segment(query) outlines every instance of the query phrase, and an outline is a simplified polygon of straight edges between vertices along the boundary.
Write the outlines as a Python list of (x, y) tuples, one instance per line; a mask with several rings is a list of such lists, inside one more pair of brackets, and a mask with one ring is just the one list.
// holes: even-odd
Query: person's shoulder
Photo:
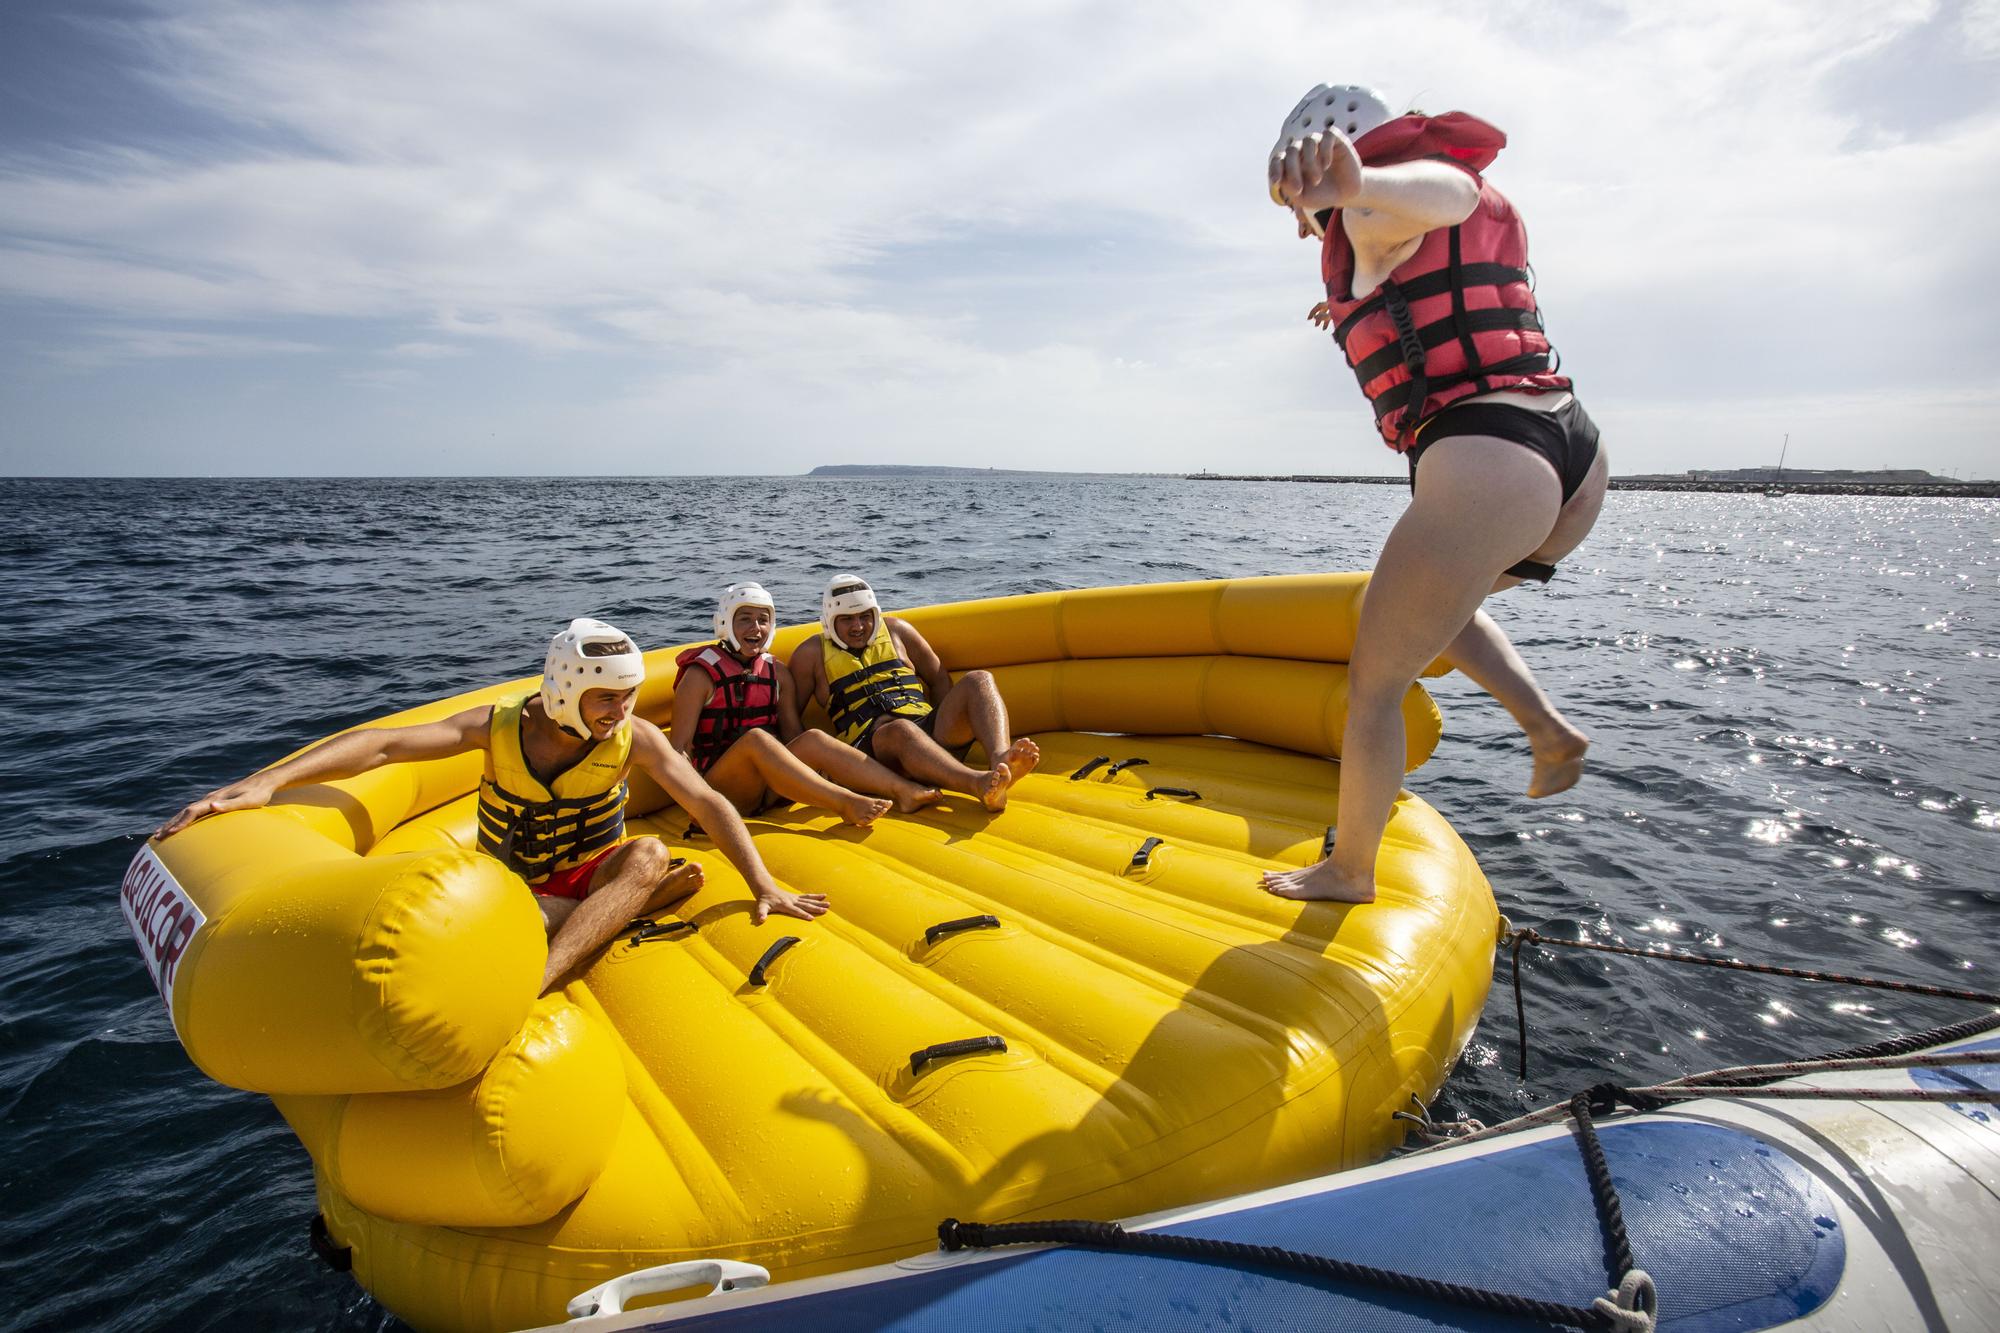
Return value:
[(815, 662), (821, 659), (824, 651), (819, 633), (804, 638), (792, 651), (789, 660), (793, 664), (803, 662)]
[(443, 720), (445, 725), (456, 729), (470, 743), (483, 748), (487, 745), (495, 713), (500, 704), (483, 704), (466, 709)]

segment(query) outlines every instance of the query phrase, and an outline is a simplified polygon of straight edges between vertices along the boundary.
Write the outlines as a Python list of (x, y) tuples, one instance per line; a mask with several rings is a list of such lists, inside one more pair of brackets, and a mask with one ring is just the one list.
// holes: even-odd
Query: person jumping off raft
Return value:
[(685, 649), (679, 656), (670, 739), (706, 781), (748, 816), (777, 798), (829, 810), (851, 825), (866, 827), (892, 807), (906, 814), (938, 800), (939, 790), (911, 781), (826, 732), (804, 729), (799, 717), (799, 690), (786, 667), (766, 651), (774, 634), (775, 603), (769, 593), (757, 582), (738, 582), (724, 589), (714, 618), (716, 642)]
[(1287, 117), (1267, 165), (1271, 199), (1294, 212), (1300, 237), (1318, 239), (1327, 298), (1308, 315), (1320, 328), (1331, 326), (1388, 445), (1410, 461), (1412, 501), (1384, 544), (1367, 589), (1352, 654), (1334, 849), (1313, 867), (1264, 875), (1267, 890), (1288, 898), (1373, 901), (1375, 861), (1403, 773), (1402, 697), (1428, 663), (1440, 656), (1498, 699), (1524, 729), (1535, 759), (1527, 795), (1541, 798), (1567, 789), (1579, 779), (1589, 739), (1556, 710), (1498, 626), (1478, 607), (1486, 596), (1529, 579), (1545, 583), (1596, 522), (1608, 481), (1608, 457), (1544, 335), (1528, 267), (1526, 232), (1509, 201), (1481, 175), (1507, 141), (1501, 130), (1462, 112), (1392, 116), (1380, 94), (1362, 87), (1319, 85)]
[[(935, 651), (914, 627), (897, 617), (883, 615), (870, 585), (857, 575), (843, 574), (830, 579), (822, 600), (821, 633), (800, 645), (788, 664), (802, 696), (808, 691), (826, 710), (835, 736), (915, 781), (977, 796), (990, 811), (1003, 810), (1011, 786), (1034, 769), (1041, 754), (1033, 740), (1010, 738), (1006, 708), (991, 674), (984, 670), (969, 670), (955, 684)], [(955, 755), (977, 739), (992, 766), (984, 772), (969, 767)]]
[(478, 799), (478, 847), (516, 872), (532, 890), (550, 937), (542, 994), (641, 912), (658, 910), (694, 893), (704, 883), (701, 866), (674, 858), (658, 838), (624, 834), (627, 778), (635, 765), (695, 817), (752, 890), (756, 923), (773, 913), (812, 920), (829, 909), (824, 894), (788, 892), (771, 878), (731, 802), (711, 788), (655, 725), (631, 713), (645, 672), (643, 657), (626, 634), (599, 620), (577, 619), (551, 639), (539, 690), (421, 725), (357, 729), (215, 791), (185, 807), (155, 833), (162, 839), (209, 815), (263, 807), (282, 789), (354, 776), (389, 764), (441, 759), (482, 749), (487, 756)]

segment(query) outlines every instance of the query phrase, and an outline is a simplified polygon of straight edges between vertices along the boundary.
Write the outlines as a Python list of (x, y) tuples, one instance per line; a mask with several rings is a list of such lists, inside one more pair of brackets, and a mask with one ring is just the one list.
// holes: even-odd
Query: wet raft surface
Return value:
[[(1043, 759), (998, 816), (963, 796), (859, 830), (806, 808), (780, 807), (748, 822), (763, 857), (788, 888), (829, 893), (835, 912), (815, 922), (750, 923), (740, 879), (676, 809), (634, 822), (707, 868), (704, 891), (611, 946), (566, 996), (617, 1034), (629, 1101), (610, 1164), (579, 1203), (542, 1225), (482, 1233), (533, 1248), (594, 1252), (607, 1271), (696, 1254), (744, 1256), (791, 1275), (848, 1267), (924, 1249), (942, 1216), (1118, 1215), (1216, 1196), (1378, 1158), (1399, 1136), (1389, 1114), (1439, 1084), (1483, 1003), (1495, 923), (1493, 900), (1468, 851), (1431, 808), (1406, 795), (1392, 823), (1379, 902), (1364, 909), (1284, 902), (1256, 888), (1261, 868), (1317, 859), (1336, 798), (1337, 765), (1235, 740), (1040, 734)], [(424, 818), (430, 839), (472, 837), (469, 800)]]

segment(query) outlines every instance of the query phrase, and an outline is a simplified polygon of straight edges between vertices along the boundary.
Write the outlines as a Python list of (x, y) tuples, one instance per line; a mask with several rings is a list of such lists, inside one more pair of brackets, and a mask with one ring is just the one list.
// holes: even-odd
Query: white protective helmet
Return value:
[[(1335, 130), (1352, 142), (1395, 117), (1382, 95), (1373, 89), (1356, 85), (1327, 86), (1322, 83), (1306, 94), (1287, 117), (1270, 155), (1274, 161), (1282, 156), (1293, 142), (1304, 140), (1317, 133)], [(1279, 205), (1289, 206), (1289, 201), (1281, 196), (1279, 183), (1273, 179), (1270, 185), (1271, 198)]]
[(714, 619), (714, 627), (717, 637), (735, 652), (743, 651), (734, 629), (733, 620), (736, 610), (746, 606), (755, 606), (769, 609), (775, 618), (775, 601), (762, 584), (752, 581), (729, 584), (722, 592)]
[(822, 599), (821, 624), (826, 635), (839, 643), (839, 636), (834, 628), (837, 616), (855, 614), (871, 610), (879, 611), (879, 604), (870, 585), (858, 575), (840, 574), (830, 579)]
[(636, 688), (646, 677), (643, 657), (627, 634), (604, 622), (590, 618), (577, 618), (550, 640), (541, 689), (542, 704), (549, 719), (569, 733), (587, 739), (591, 735), (580, 714), (580, 699), (590, 689), (626, 690)]

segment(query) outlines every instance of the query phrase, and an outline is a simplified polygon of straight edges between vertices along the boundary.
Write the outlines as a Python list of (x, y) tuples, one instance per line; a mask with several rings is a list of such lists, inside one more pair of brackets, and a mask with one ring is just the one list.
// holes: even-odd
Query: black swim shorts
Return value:
[(1574, 396), (1563, 407), (1547, 412), (1499, 402), (1471, 401), (1442, 409), (1417, 429), (1417, 441), (1407, 452), (1411, 489), (1414, 494), (1418, 464), (1423, 451), (1441, 439), (1457, 436), (1491, 436), (1516, 442), (1545, 458), (1553, 466), (1560, 480), (1562, 501), (1567, 504), (1586, 479), (1599, 451), (1599, 430)]
[(928, 735), (933, 735), (937, 713), (934, 709), (917, 719), (904, 714), (884, 713), (870, 720), (864, 730), (850, 743), (870, 758), (875, 758), (874, 749), (875, 732), (882, 723), (899, 717), (904, 720), (913, 722)]

